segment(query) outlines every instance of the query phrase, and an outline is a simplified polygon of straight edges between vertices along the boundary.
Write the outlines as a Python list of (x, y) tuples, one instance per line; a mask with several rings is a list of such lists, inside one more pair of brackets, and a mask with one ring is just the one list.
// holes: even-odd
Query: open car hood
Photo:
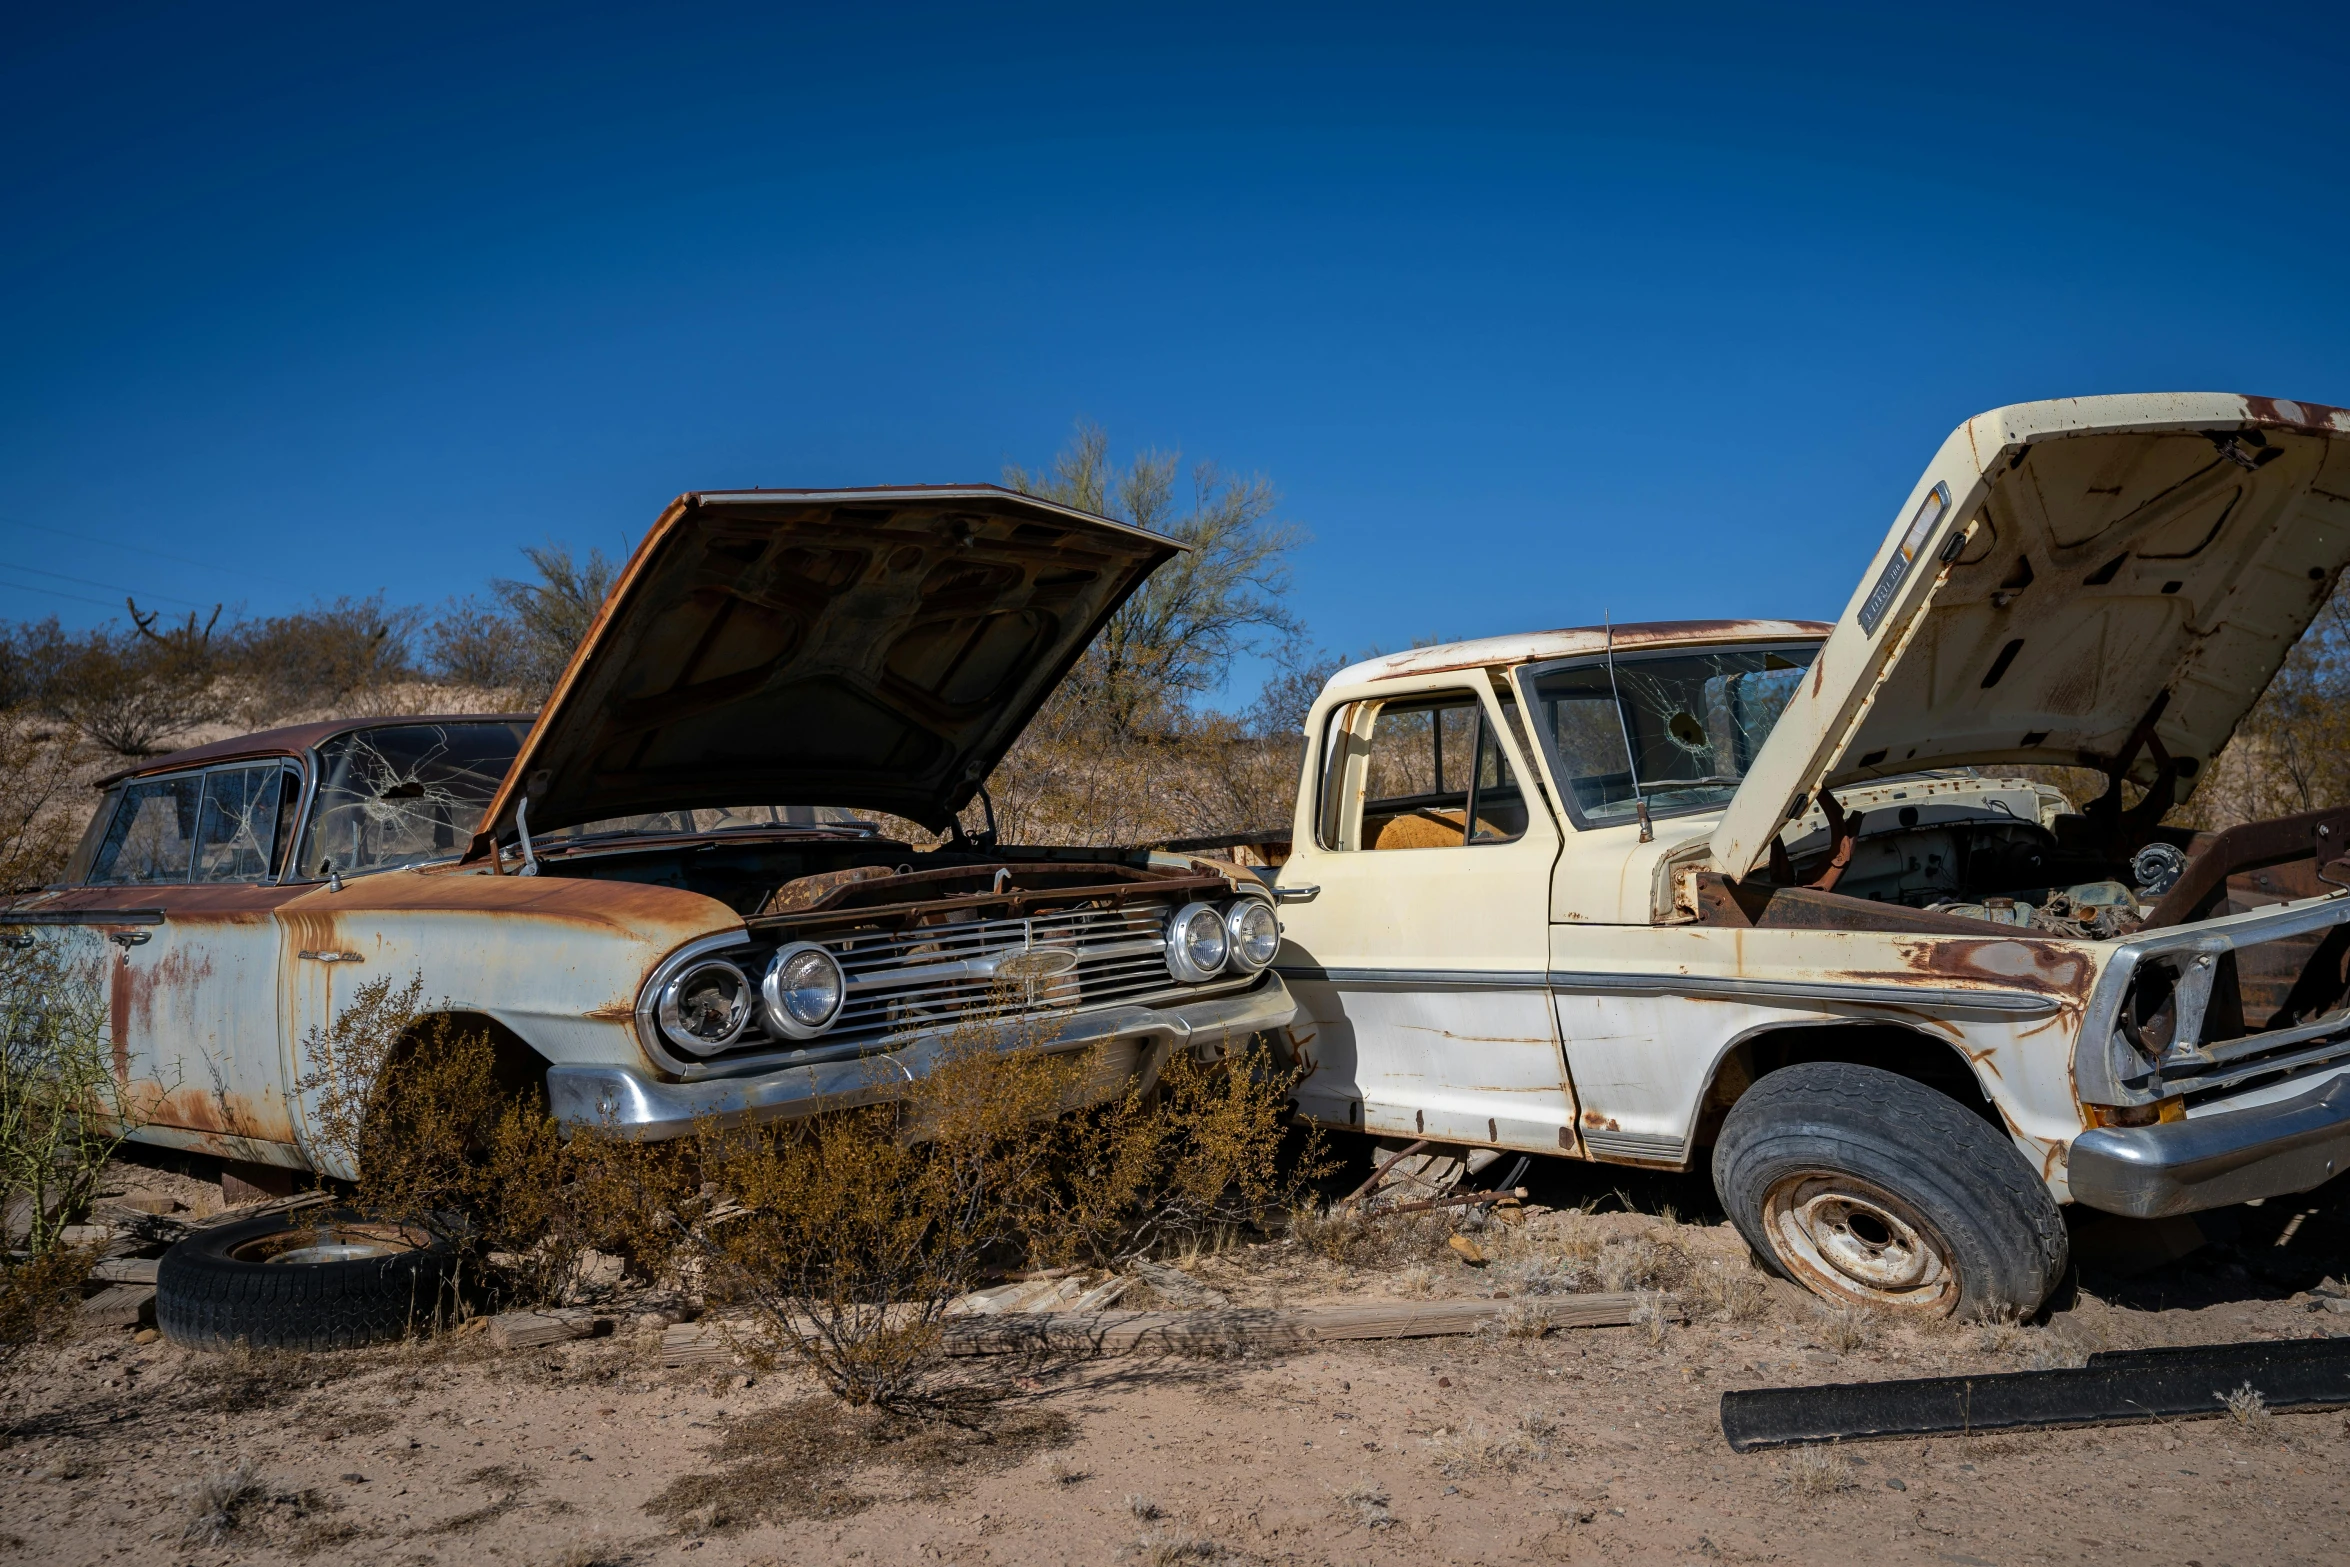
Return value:
[(832, 804), (892, 812), (940, 831), (954, 818), (1101, 627), (1153, 569), (1186, 547), (1156, 534), (988, 485), (886, 489), (685, 494), (669, 507), (630, 559), (544, 708), (478, 829), (466, 858), (486, 857), (494, 840), (511, 840), (518, 806), (533, 832), (637, 814), (723, 806)]
[(2184, 800), (2330, 594), (2350, 552), (2350, 411), (2271, 398), (2187, 393), (2091, 397), (2018, 404), (1973, 417), (1949, 436), (1907, 500), (1804, 683), (1773, 729), (1710, 841), (1714, 869), (1743, 878), (1766, 858), (1771, 840), (1820, 788), (1925, 768), (2000, 763), (2070, 764), (2115, 772)]

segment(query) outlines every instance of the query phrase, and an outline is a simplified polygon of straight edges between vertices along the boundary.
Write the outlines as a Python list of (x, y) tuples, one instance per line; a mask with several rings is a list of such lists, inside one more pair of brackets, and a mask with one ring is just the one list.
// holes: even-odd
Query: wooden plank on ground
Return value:
[(509, 1351), (593, 1337), (611, 1330), (609, 1321), (584, 1308), (551, 1308), (537, 1311), (518, 1311), (499, 1314), (490, 1320), (487, 1333), (494, 1349)]
[[(1550, 1329), (1629, 1325), (1642, 1300), (1638, 1295), (1617, 1292), (1522, 1300), (1390, 1301), (1285, 1309), (1230, 1308), (1174, 1313), (1066, 1313), (1035, 1317), (962, 1320), (947, 1325), (946, 1347), (949, 1353), (976, 1354), (1091, 1347), (1100, 1352), (1212, 1353), (1234, 1348), (1293, 1348), (1324, 1342), (1468, 1334), (1503, 1321), (1511, 1311), (1538, 1311)], [(1671, 1305), (1657, 1301), (1655, 1308), (1680, 1319)]]
[[(1502, 1321), (1513, 1309), (1538, 1311), (1549, 1329), (1630, 1325), (1642, 1298), (1631, 1293), (1595, 1293), (1524, 1300), (1390, 1301), (1285, 1309), (1228, 1308), (1187, 1312), (1096, 1312), (1022, 1313), (949, 1319), (941, 1324), (946, 1352), (961, 1355), (1047, 1350), (1059, 1352), (1209, 1354), (1240, 1348), (1301, 1348), (1315, 1343), (1468, 1334)], [(662, 1334), (663, 1365), (670, 1367), (734, 1364), (737, 1358), (723, 1330), (715, 1322), (673, 1325)], [(1654, 1307), (1680, 1321), (1678, 1311), (1658, 1300)]]
[(82, 1327), (97, 1329), (131, 1327), (150, 1315), (156, 1291), (152, 1285), (115, 1284), (84, 1300), (79, 1309), (78, 1319)]
[(707, 1365), (732, 1365), (738, 1362), (732, 1344), (716, 1323), (681, 1323), (665, 1328), (662, 1337), (662, 1365), (667, 1368)]
[(155, 1285), (160, 1258), (109, 1258), (102, 1260), (95, 1265), (91, 1276), (95, 1279), (109, 1284)]
[(189, 1229), (209, 1229), (268, 1215), (290, 1214), (330, 1202), (330, 1194), (320, 1191), (309, 1191), (267, 1201), (227, 1207), (218, 1212), (190, 1222)]

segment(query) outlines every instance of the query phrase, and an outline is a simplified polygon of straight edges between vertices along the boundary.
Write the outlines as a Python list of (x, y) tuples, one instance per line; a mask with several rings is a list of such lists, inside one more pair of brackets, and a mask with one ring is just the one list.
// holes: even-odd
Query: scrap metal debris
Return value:
[(2083, 1368), (1727, 1392), (1720, 1403), (1723, 1432), (1734, 1451), (1830, 1441), (2218, 1417), (2229, 1413), (2229, 1395), (2249, 1385), (2271, 1410), (2350, 1407), (2350, 1337), (2112, 1351), (2092, 1354)]

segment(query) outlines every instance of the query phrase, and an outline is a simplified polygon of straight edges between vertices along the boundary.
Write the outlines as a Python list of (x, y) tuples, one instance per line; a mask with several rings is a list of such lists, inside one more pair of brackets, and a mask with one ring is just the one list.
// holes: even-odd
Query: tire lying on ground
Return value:
[(357, 1347), (405, 1336), (430, 1324), (451, 1297), (457, 1259), (447, 1243), (415, 1230), (338, 1211), (324, 1214), (268, 1215), (196, 1232), (172, 1246), (157, 1265), (156, 1323), (166, 1338), (189, 1347), (321, 1350)]
[(2070, 1250), (2060, 1211), (2037, 1172), (1999, 1129), (1933, 1088), (1880, 1069), (1824, 1061), (1789, 1067), (1766, 1075), (1732, 1107), (1711, 1160), (1717, 1189), (1732, 1220), (1757, 1253), (1785, 1277), (1833, 1301), (1933, 1315), (2031, 1314), (2063, 1277)]

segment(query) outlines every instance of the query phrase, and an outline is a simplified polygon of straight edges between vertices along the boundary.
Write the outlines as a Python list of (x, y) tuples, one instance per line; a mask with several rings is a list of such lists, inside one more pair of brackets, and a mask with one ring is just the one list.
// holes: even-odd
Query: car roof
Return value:
[(1361, 684), (1416, 675), (1486, 667), (1499, 667), (1605, 653), (1611, 646), (1618, 653), (1685, 646), (1754, 642), (1819, 641), (1833, 629), (1829, 623), (1803, 620), (1716, 619), (1633, 623), (1520, 633), (1410, 649), (1349, 665), (1330, 677), (1330, 686)]
[(364, 729), (395, 725), (495, 723), (533, 723), (535, 715), (528, 713), (470, 713), (464, 714), (379, 715), (329, 720), (280, 727), (209, 743), (142, 760), (99, 779), (96, 787), (105, 788), (121, 780), (244, 758), (299, 756), (332, 737)]

